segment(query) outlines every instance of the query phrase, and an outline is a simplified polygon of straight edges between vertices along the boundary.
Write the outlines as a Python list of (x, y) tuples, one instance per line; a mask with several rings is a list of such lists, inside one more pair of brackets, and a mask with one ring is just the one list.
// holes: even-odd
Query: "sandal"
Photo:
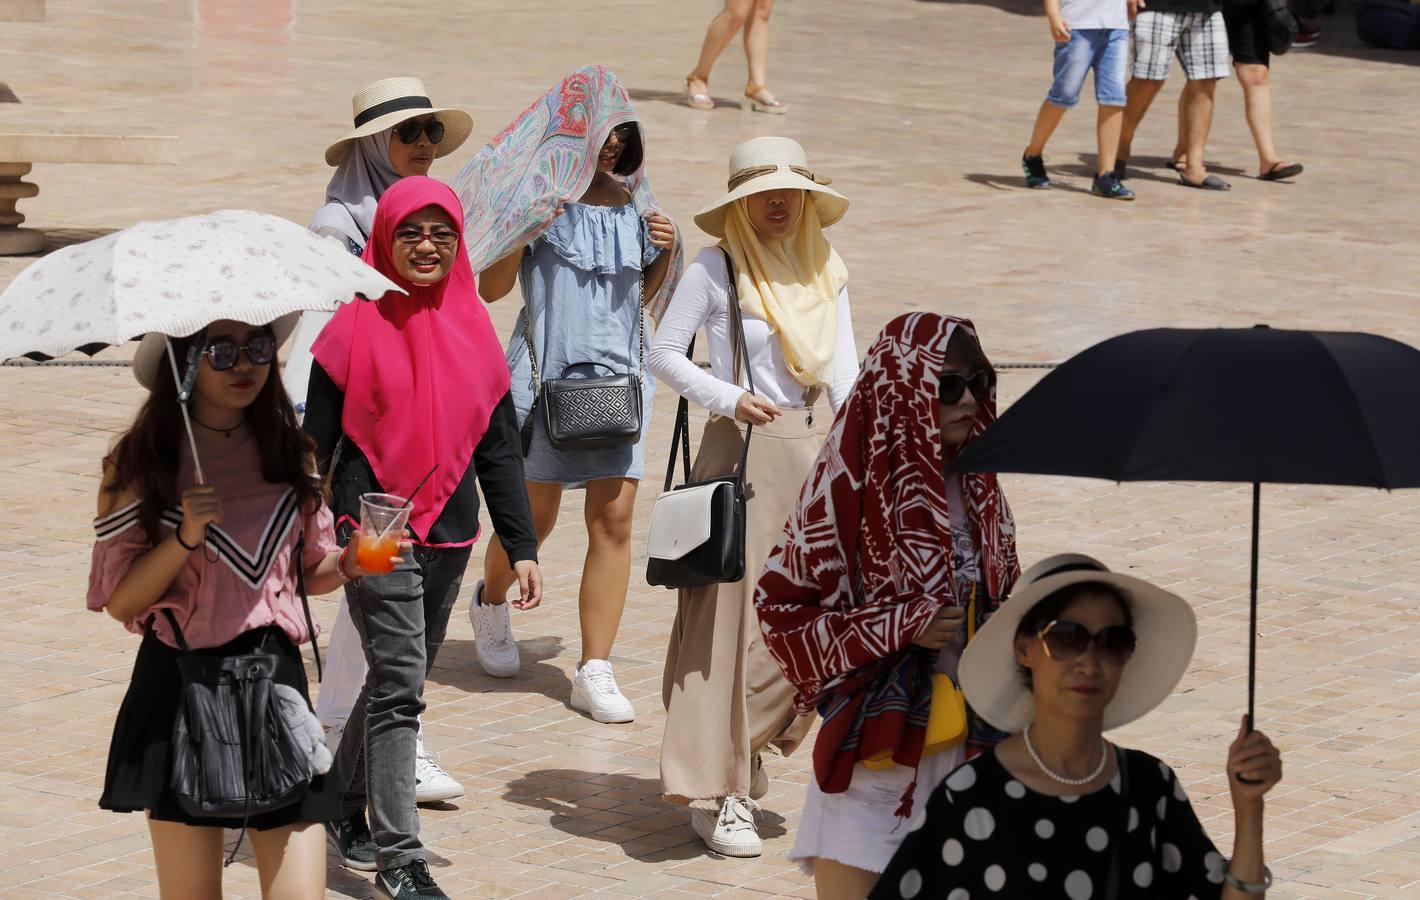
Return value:
[(1272, 166), (1267, 172), (1259, 176), (1260, 181), (1280, 181), (1292, 178), (1302, 173), (1305, 168), (1299, 163), (1286, 163), (1279, 161)]
[(787, 106), (773, 96), (765, 85), (750, 84), (746, 86), (744, 96), (749, 102), (749, 107), (752, 111), (778, 115), (787, 113)]
[(1194, 182), (1189, 180), (1185, 174), (1179, 172), (1179, 183), (1184, 186), (1197, 189), (1216, 191), (1230, 191), (1230, 185), (1222, 179), (1216, 175), (1210, 174), (1206, 176), (1202, 182)]
[[(715, 109), (715, 103), (708, 91), (708, 80), (693, 73), (686, 76), (686, 101), (689, 106), (698, 110), (707, 111)], [(694, 92), (691, 87), (691, 82), (700, 81), (706, 85), (706, 92)]]

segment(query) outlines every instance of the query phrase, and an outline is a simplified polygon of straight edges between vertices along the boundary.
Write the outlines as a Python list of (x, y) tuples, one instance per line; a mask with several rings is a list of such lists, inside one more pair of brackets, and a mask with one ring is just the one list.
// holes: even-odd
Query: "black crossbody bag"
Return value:
[[(541, 410), (548, 440), (556, 450), (597, 450), (633, 446), (641, 436), (643, 419), (642, 396), (645, 366), (644, 299), (645, 222), (640, 225), (643, 267), (639, 277), (637, 342), (640, 366), (635, 374), (618, 374), (602, 363), (584, 362), (569, 364), (559, 378), (542, 381), (530, 332), (531, 315), (524, 316), (524, 335), (529, 355), (535, 392), (533, 403), (521, 433), (523, 456), (528, 456), (535, 417)], [(604, 367), (614, 374), (587, 378), (566, 378), (567, 371), (580, 366)]]
[[(739, 464), (735, 474), (691, 484), (690, 437), (687, 399), (680, 398), (663, 490), (653, 509), (647, 548), (647, 582), (671, 589), (741, 581), (745, 576), (746, 495), (744, 477), (754, 425), (747, 425)], [(726, 253), (727, 300), (732, 324), (732, 336), (737, 344), (735, 356), (737, 366), (742, 364), (751, 394), (755, 391), (731, 260)], [(682, 458), (684, 483), (672, 489), (678, 447)], [(694, 355), (694, 338), (687, 349), (687, 357)]]
[[(280, 657), (265, 649), (265, 640), (250, 652), (230, 657), (192, 652), (171, 609), (164, 610), (180, 651), (178, 662), (182, 685), (172, 736), (172, 761), (169, 785), (183, 811), (196, 818), (243, 818), (243, 827), (251, 816), (280, 810), (295, 801), (311, 782), (310, 765), (305, 751), (282, 716), (275, 679)], [(323, 673), (304, 581), (303, 561), (304, 535), (299, 535), (292, 562), (312, 644), (319, 679)]]

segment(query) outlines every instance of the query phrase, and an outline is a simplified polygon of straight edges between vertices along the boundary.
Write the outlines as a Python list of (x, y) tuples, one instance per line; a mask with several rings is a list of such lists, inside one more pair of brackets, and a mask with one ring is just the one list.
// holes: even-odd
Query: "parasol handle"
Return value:
[[(205, 477), (201, 464), (192, 427), (189, 409), (192, 385), (195, 380), (196, 367), (192, 359), (188, 360), (189, 379), (185, 380), (178, 371), (175, 352), (170, 336), (165, 336), (167, 354), (174, 380), (178, 387), (178, 402), (183, 419), (193, 458), (197, 484), (205, 484)], [(203, 334), (199, 334), (195, 347), (201, 346)]]
[[(1247, 729), (1250, 733), (1255, 727), (1255, 684), (1258, 593), (1260, 496), (1260, 482), (1254, 482), (1252, 504), (1251, 558), (1249, 632)], [(1246, 778), (1239, 773), (1235, 773), (1235, 777), (1242, 783), (1251, 784), (1261, 783), (1260, 780)]]

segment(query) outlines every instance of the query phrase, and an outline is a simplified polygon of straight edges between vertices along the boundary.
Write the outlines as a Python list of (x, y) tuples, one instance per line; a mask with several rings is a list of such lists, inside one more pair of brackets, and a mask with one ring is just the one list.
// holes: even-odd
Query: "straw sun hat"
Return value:
[(1014, 654), (1014, 641), (1020, 621), (1038, 603), (1060, 589), (1082, 582), (1103, 582), (1120, 589), (1129, 600), (1137, 642), (1136, 649), (1122, 671), (1117, 692), (1104, 711), (1103, 728), (1108, 731), (1138, 719), (1159, 705), (1174, 689), (1188, 667), (1197, 637), (1196, 617), (1189, 604), (1180, 597), (1135, 577), (1113, 572), (1092, 557), (1075, 554), (1061, 554), (1044, 559), (1026, 571), (1007, 600), (966, 646), (958, 667), (961, 685), (972, 708), (993, 726), (1013, 733), (1021, 731), (1035, 719), (1033, 696), (1020, 677)]
[(701, 229), (715, 237), (724, 238), (727, 207), (734, 201), (753, 194), (778, 189), (801, 189), (807, 191), (817, 210), (822, 227), (829, 227), (841, 219), (850, 204), (847, 198), (826, 186), (830, 180), (817, 178), (809, 168), (803, 148), (796, 140), (783, 137), (761, 137), (740, 144), (732, 149), (729, 160), (728, 192), (695, 215), (694, 220)]
[[(134, 355), (132, 366), (132, 371), (136, 379), (144, 388), (152, 390), (157, 378), (166, 371), (167, 377), (171, 377), (171, 367), (167, 364), (166, 343), (163, 333), (151, 332), (144, 335)], [(269, 324), (276, 339), (278, 350), (292, 334), (299, 320), (301, 313), (297, 312), (282, 316)], [(185, 361), (179, 358), (179, 366)], [(273, 376), (279, 377), (279, 373), (273, 372)]]
[(443, 157), (457, 149), (470, 135), (473, 123), (472, 117), (462, 109), (434, 107), (421, 81), (411, 77), (394, 77), (376, 81), (355, 94), (352, 99), (354, 129), (329, 146), (325, 154), (325, 160), (329, 166), (338, 166), (347, 154), (349, 144), (358, 138), (375, 134), (398, 125), (406, 120), (428, 114), (435, 114), (445, 127), (445, 134), (436, 151), (436, 157)]

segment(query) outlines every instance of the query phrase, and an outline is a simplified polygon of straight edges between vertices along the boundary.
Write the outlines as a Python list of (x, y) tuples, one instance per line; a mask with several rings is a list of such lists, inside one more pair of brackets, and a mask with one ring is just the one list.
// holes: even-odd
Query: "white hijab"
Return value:
[(362, 249), (369, 237), (379, 198), (400, 177), (389, 160), (389, 146), (393, 130), (387, 129), (372, 135), (364, 136), (352, 142), (345, 158), (337, 168), (326, 188), (326, 204), (316, 214), (310, 226), (312, 231), (331, 227), (345, 235)]

